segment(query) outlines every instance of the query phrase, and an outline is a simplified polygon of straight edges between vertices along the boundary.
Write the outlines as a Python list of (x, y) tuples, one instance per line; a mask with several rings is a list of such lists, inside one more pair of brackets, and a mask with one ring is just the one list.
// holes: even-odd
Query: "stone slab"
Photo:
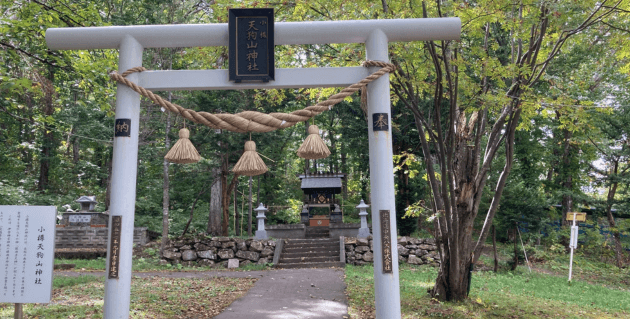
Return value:
[(237, 259), (229, 259), (228, 262), (227, 268), (230, 269), (234, 268), (238, 268), (239, 266), (239, 260)]

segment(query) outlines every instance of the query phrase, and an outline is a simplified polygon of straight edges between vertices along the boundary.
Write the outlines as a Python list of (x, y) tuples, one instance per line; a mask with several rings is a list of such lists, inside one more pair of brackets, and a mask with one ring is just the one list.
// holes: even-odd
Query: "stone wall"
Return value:
[(265, 225), (265, 230), (267, 233), (268, 237), (277, 238), (301, 239), (305, 238), (305, 224), (280, 224), (278, 225)]
[[(55, 237), (55, 248), (72, 248), (76, 249), (85, 248), (100, 248), (105, 249), (107, 248), (108, 228), (104, 227), (78, 226), (65, 226), (57, 225)], [(146, 227), (136, 227), (134, 230), (133, 242), (136, 244), (145, 244), (149, 241), (148, 230)]]
[[(433, 238), (421, 238), (399, 237), (397, 247), (399, 262), (404, 262), (418, 265), (425, 264), (438, 265), (439, 261), (439, 254)], [(358, 238), (350, 237), (344, 238), (346, 259), (346, 263), (356, 265), (364, 265), (368, 263), (373, 263), (374, 258), (373, 251), (373, 243), (372, 236), (365, 238)]]
[(195, 238), (180, 239), (171, 241), (163, 253), (163, 258), (162, 263), (181, 264), (185, 266), (210, 266), (214, 265), (226, 267), (229, 259), (238, 259), (241, 267), (250, 263), (265, 264), (272, 261), (276, 244), (275, 240), (260, 240), (219, 237), (208, 238), (202, 237), (193, 237)]
[(349, 237), (357, 237), (359, 231), (360, 225), (359, 223), (331, 223), (329, 227), (330, 234), (330, 238), (339, 238), (340, 236)]

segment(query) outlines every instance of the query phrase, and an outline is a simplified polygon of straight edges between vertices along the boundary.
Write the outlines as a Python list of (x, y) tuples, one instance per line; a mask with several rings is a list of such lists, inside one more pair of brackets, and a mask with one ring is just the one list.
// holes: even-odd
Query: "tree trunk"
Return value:
[(238, 178), (238, 174), (234, 174), (231, 183), (230, 181), (229, 185), (227, 181), (228, 173), (227, 169), (222, 172), (222, 215), (223, 219), (221, 229), (222, 236), (229, 236), (229, 209), (232, 190)]
[(241, 217), (240, 219), (240, 215), (238, 212), (238, 205), (237, 201), (238, 195), (238, 180), (234, 188), (234, 227), (235, 235), (237, 236), (241, 236), (241, 234), (239, 224)]
[(110, 153), (106, 156), (108, 156), (107, 169), (108, 174), (106, 183), (107, 183), (106, 189), (105, 200), (105, 210), (109, 210), (109, 209), (111, 202), (111, 186), (112, 166), (112, 161), (113, 163), (112, 156), (113, 154)]
[(76, 164), (77, 164), (80, 158), (80, 141), (78, 138), (74, 138), (72, 144), (73, 163)]
[(515, 229), (514, 228), (512, 232), (514, 244), (514, 262), (512, 266), (512, 271), (516, 270), (516, 269), (518, 265), (518, 250), (516, 234), (517, 234), (517, 230)]
[[(618, 182), (616, 180), (611, 183), (608, 190), (606, 212), (610, 231), (611, 231), (615, 247), (616, 266), (620, 268), (623, 266), (623, 250), (620, 239), (620, 230), (616, 227), (616, 223), (612, 214), (612, 206), (614, 199), (618, 186)], [(619, 161), (613, 161), (613, 165), (610, 176), (618, 176)]]
[[(48, 189), (49, 185), (50, 166), (51, 160), (54, 157), (55, 141), (54, 131), (49, 128), (48, 124), (43, 124), (43, 137), (40, 161), (40, 171), (38, 185), (38, 190), (41, 191)], [(54, 75), (53, 71), (49, 71), (49, 78), (40, 77), (42, 88), (44, 92), (44, 103), (43, 112), (44, 116), (52, 116), (54, 112), (54, 105), (53, 105), (55, 90), (53, 84)]]
[(183, 231), (181, 236), (184, 236), (188, 230), (189, 227), (192, 221), (194, 214), (194, 210), (198, 201), (206, 190), (206, 187), (203, 187), (201, 191), (199, 192), (192, 205), (189, 218), (185, 227)]
[(257, 178), (257, 193), (256, 202), (254, 204), (256, 205), (260, 203), (260, 175), (258, 175)]
[(572, 189), (573, 185), (572, 180), (572, 172), (570, 169), (571, 162), (570, 141), (572, 137), (573, 133), (567, 130), (563, 130), (564, 143), (563, 158), (562, 157), (563, 166), (562, 170), (563, 174), (562, 179), (563, 177), (562, 186), (565, 194), (563, 195), (562, 200), (562, 225), (567, 226), (571, 223), (566, 218), (569, 212), (573, 211), (573, 198), (571, 194)]
[[(441, 261), (439, 273), (434, 287), (430, 294), (435, 298), (445, 301), (459, 301), (467, 298), (469, 289), (469, 283), (470, 267), (472, 260), (471, 255), (466, 253), (465, 251), (461, 251), (458, 255), (453, 255), (449, 245), (442, 244), (441, 252), (443, 255)], [(461, 262), (455, 262), (453, 257), (455, 257)]]
[[(343, 173), (348, 174), (347, 163), (347, 153), (345, 147), (345, 143), (341, 143), (341, 173)], [(342, 179), (342, 198), (345, 204), (346, 199), (347, 201), (348, 195), (348, 188), (347, 184), (348, 176), (345, 176), (347, 177)]]
[(252, 202), (252, 189), (253, 179), (250, 175), (248, 184), (249, 188), (249, 195), (248, 199), (249, 207), (248, 218), (247, 231), (248, 237), (252, 237), (252, 209), (253, 211)]
[(616, 266), (620, 268), (623, 267), (623, 251), (622, 245), (620, 239), (620, 233), (616, 226), (615, 220), (612, 215), (611, 208), (607, 209), (607, 214), (609, 225), (612, 235), (615, 247)]
[(52, 157), (52, 144), (54, 143), (54, 139), (53, 132), (44, 127), (45, 132), (43, 134), (42, 152), (40, 159), (40, 171), (38, 185), (38, 190), (42, 191), (48, 189), (49, 183), (50, 165), (50, 161)]
[(227, 169), (222, 169), (221, 172), (221, 213), (222, 218), (221, 229), (221, 236), (228, 236), (228, 229), (229, 217), (228, 213), (229, 203), (229, 199), (230, 195), (227, 189), (228, 185), (227, 184), (227, 176), (228, 174)]
[(492, 227), (492, 241), (493, 245), (494, 263), (494, 272), (496, 273), (498, 270), (498, 259), (496, 243), (496, 229), (494, 225)]
[(221, 210), (222, 198), (221, 199), (222, 191), (222, 182), (220, 176), (220, 169), (213, 169), (214, 180), (211, 189), (211, 197), (209, 209), (209, 220), (207, 229), (207, 233), (213, 236), (219, 236), (221, 233), (221, 216), (222, 208)]
[[(169, 192), (170, 185), (169, 174), (169, 163), (165, 158), (163, 161), (163, 205), (162, 218), (163, 216), (162, 225), (162, 236), (160, 248), (160, 255), (162, 255), (164, 250), (168, 243), (169, 223), (170, 193)], [(165, 146), (167, 153), (170, 148), (170, 139), (169, 135), (171, 127), (171, 114), (172, 113), (168, 112), (165, 130)], [(171, 100), (171, 95), (169, 91), (169, 100)]]

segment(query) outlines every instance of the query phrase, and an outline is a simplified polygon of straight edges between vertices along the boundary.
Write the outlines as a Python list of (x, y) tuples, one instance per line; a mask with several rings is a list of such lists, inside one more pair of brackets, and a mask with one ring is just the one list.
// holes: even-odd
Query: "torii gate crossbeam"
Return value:
[[(128, 318), (130, 302), (131, 268), (135, 206), (140, 104), (140, 95), (120, 83), (117, 88), (116, 119), (131, 119), (131, 133), (129, 137), (115, 137), (113, 151), (110, 220), (112, 226), (112, 216), (123, 216), (120, 242), (119, 279), (106, 279), (104, 313), (105, 319)], [(425, 19), (357, 20), (305, 22), (275, 22), (275, 45), (345, 43), (366, 43), (366, 59), (388, 62), (388, 42), (405, 41), (459, 40), (461, 23), (459, 18), (432, 18)], [(374, 261), (374, 278), (377, 318), (400, 318), (400, 296), (399, 285), (392, 141), (390, 124), (387, 131), (374, 131), (370, 124), (368, 137), (371, 187)], [(142, 65), (142, 53), (145, 48), (215, 46), (228, 46), (228, 24), (205, 24), (201, 25), (165, 25), (65, 28), (52, 28), (45, 31), (48, 48), (62, 50), (95, 49), (119, 49), (119, 72)], [(367, 74), (379, 68), (375, 67), (369, 69), (353, 68), (278, 69), (275, 82), (236, 84), (228, 81), (227, 71), (221, 70), (179, 71), (154, 71), (131, 74), (126, 78), (149, 89), (158, 90), (285, 88), (347, 86), (360, 80)], [(391, 119), (390, 108), (389, 77), (383, 76), (368, 85), (368, 120), (375, 113), (384, 113)], [(393, 273), (383, 273), (380, 210), (389, 210), (391, 232), (389, 240), (393, 262)], [(107, 273), (110, 269), (111, 246), (108, 240)]]

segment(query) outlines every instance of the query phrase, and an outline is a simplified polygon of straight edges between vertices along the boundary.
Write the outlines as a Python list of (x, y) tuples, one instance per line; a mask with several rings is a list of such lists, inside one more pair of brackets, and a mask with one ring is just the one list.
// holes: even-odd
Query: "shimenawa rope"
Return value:
[(145, 67), (136, 67), (129, 69), (121, 74), (113, 71), (110, 75), (111, 79), (126, 85), (138, 93), (150, 99), (171, 112), (178, 114), (191, 121), (216, 129), (223, 129), (235, 132), (267, 132), (292, 126), (299, 122), (305, 121), (329, 109), (368, 84), (383, 75), (394, 71), (396, 67), (392, 64), (379, 61), (366, 61), (361, 65), (368, 67), (376, 66), (381, 68), (360, 81), (345, 88), (337, 94), (331, 96), (327, 100), (290, 113), (273, 113), (267, 114), (255, 111), (246, 111), (235, 114), (214, 114), (206, 112), (197, 112), (165, 100), (151, 91), (139, 86), (125, 78), (129, 74), (146, 71)]

